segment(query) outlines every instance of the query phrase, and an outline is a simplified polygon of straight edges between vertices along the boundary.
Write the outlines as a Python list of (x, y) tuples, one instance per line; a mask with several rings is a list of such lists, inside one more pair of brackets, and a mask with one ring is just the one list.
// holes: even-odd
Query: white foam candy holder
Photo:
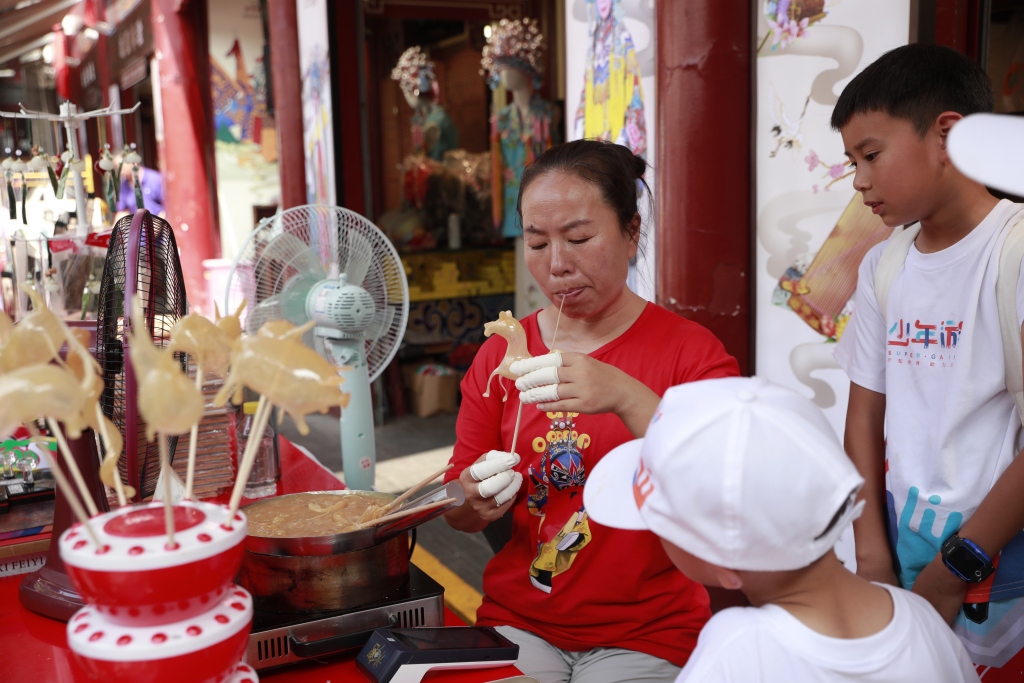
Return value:
[[(89, 521), (102, 546), (98, 550), (78, 522), (63, 533), (59, 541), (62, 561), (83, 570), (115, 572), (130, 572), (169, 568), (207, 559), (227, 551), (243, 542), (247, 534), (247, 521), (240, 511), (230, 518), (228, 506), (194, 501), (182, 501), (175, 505), (175, 548), (169, 548), (163, 521), (164, 507), (161, 502), (127, 506), (98, 516)], [(194, 523), (201, 516), (201, 521)]]
[(239, 663), (231, 676), (226, 683), (259, 683), (259, 678), (255, 670), (245, 663)]
[(110, 662), (154, 662), (199, 652), (223, 642), (250, 628), (253, 612), (251, 595), (241, 587), (233, 585), (224, 588), (220, 600), (208, 611), (184, 620), (166, 624), (142, 627), (127, 626), (111, 622), (92, 605), (84, 607), (73, 616), (67, 627), (68, 645), (73, 652), (86, 659)]

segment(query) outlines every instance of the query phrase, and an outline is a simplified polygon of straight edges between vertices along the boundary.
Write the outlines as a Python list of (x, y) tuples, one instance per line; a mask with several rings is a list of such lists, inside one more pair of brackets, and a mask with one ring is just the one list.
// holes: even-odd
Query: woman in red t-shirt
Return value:
[[(489, 563), (484, 574), (484, 600), (477, 616), (479, 624), (495, 626), (521, 647), (518, 668), (542, 681), (671, 681), (686, 662), (710, 613), (707, 591), (675, 570), (654, 534), (610, 529), (590, 521), (582, 502), (587, 471), (615, 446), (643, 435), (665, 389), (683, 382), (738, 375), (737, 363), (709, 331), (642, 299), (626, 287), (629, 260), (636, 256), (642, 231), (637, 188), (644, 188), (645, 161), (623, 146), (585, 139), (552, 147), (524, 171), (518, 203), (525, 237), (525, 264), (549, 300), (563, 305), (556, 343), (563, 362), (548, 393), (558, 400), (523, 407), (517, 450), (522, 486), (510, 500), (499, 505), (495, 497), (483, 497), (469, 467), (492, 451), (510, 450), (521, 396), (511, 381), (496, 378), (488, 399), (483, 397), (489, 376), (506, 354), (505, 340), (495, 337), (486, 341), (463, 381), (456, 442), (449, 479), (459, 478), (466, 491), (466, 504), (446, 514), (450, 526), (473, 534), (512, 510), (512, 538)], [(559, 306), (552, 305), (522, 320), (531, 356), (549, 354)]]

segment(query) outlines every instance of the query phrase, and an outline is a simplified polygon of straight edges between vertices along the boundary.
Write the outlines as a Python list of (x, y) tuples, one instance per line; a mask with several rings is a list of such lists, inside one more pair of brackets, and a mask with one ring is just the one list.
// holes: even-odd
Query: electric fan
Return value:
[(375, 447), (370, 386), (396, 354), (408, 319), (408, 287), (402, 262), (388, 238), (368, 219), (343, 207), (310, 205), (292, 208), (261, 222), (240, 252), (228, 276), (228, 297), (238, 291), (250, 301), (244, 329), (254, 335), (268, 321), (285, 320), (299, 326), (313, 319), (317, 325), (303, 336), (303, 342), (338, 367), (344, 381), (343, 389), (351, 395), (348, 406), (342, 411), (341, 430), (342, 458), (346, 484), (351, 489), (372, 489), (375, 475)]
[[(137, 490), (135, 501), (140, 501), (154, 494), (160, 471), (158, 441), (146, 442), (145, 423), (137, 409), (137, 391), (135, 373), (129, 358), (125, 324), (136, 325), (145, 324), (157, 346), (166, 346), (170, 341), (170, 333), (175, 323), (187, 313), (186, 293), (173, 230), (169, 223), (141, 208), (134, 215), (121, 218), (114, 226), (109, 245), (98, 298), (96, 356), (103, 375), (104, 388), (100, 401), (103, 412), (117, 427), (124, 438), (123, 458), (119, 462), (121, 478)], [(136, 292), (142, 299), (145, 321), (130, 321), (131, 301)], [(168, 437), (168, 452), (174, 454), (177, 437)], [(183, 354), (180, 359), (183, 371), (187, 368), (187, 360)]]

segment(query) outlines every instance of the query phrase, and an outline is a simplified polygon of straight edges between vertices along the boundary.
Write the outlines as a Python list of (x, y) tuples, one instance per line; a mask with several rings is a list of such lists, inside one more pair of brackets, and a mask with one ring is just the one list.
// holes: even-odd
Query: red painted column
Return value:
[(267, 0), (274, 107), (274, 117), (277, 130), (282, 210), (307, 203), (305, 172), (302, 107), (302, 90), (296, 5), (295, 0)]
[(338, 198), (338, 204), (365, 216), (367, 211), (364, 194), (362, 137), (359, 107), (359, 85), (357, 37), (358, 33), (356, 4), (342, 1), (336, 5), (336, 39), (332, 44), (332, 69), (337, 69), (337, 81), (340, 93), (334, 99), (339, 102), (348, 102), (349, 105), (334, 110), (333, 115), (340, 119), (339, 138), (335, 140), (336, 171), (341, 173), (341, 194)]
[(751, 130), (752, 110), (751, 81), (752, 67), (751, 4), (745, 0), (674, 0), (657, 3), (657, 104), (658, 148), (656, 152), (657, 186), (656, 197), (657, 303), (709, 328), (736, 358), (744, 375), (752, 372), (752, 307)]
[(207, 28), (207, 8), (205, 0), (151, 0), (155, 45), (159, 61), (164, 137), (160, 148), (161, 169), (164, 179), (168, 220), (174, 228), (190, 303), (194, 309), (209, 314), (202, 261), (219, 256), (220, 248), (216, 194)]

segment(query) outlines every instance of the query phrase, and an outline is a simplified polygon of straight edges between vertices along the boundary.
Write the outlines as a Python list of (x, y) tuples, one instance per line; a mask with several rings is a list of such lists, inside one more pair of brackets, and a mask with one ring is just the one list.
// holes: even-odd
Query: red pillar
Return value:
[(658, 128), (656, 213), (657, 303), (709, 328), (736, 358), (744, 375), (752, 372), (752, 225), (751, 212), (752, 28), (749, 20), (751, 5), (745, 0), (675, 0), (657, 3), (657, 122)]
[(151, 0), (155, 46), (160, 59), (159, 70), (163, 125), (160, 155), (166, 195), (167, 219), (174, 228), (190, 303), (195, 309), (207, 314), (207, 291), (202, 261), (219, 256), (220, 245), (216, 196), (207, 25), (207, 6), (205, 0)]
[(295, 0), (267, 0), (273, 90), (274, 114), (277, 131), (281, 192), (281, 208), (286, 209), (307, 203), (304, 152), (302, 108), (302, 89), (296, 6)]
[(332, 68), (337, 70), (337, 81), (339, 92), (335, 97), (336, 101), (349, 103), (332, 114), (340, 120), (340, 126), (335, 127), (339, 137), (335, 141), (337, 172), (341, 174), (339, 205), (363, 215), (367, 214), (364, 190), (363, 145), (359, 105), (360, 94), (358, 65), (359, 61), (358, 46), (358, 15), (356, 3), (340, 2), (335, 5), (336, 19), (336, 30), (331, 59)]

